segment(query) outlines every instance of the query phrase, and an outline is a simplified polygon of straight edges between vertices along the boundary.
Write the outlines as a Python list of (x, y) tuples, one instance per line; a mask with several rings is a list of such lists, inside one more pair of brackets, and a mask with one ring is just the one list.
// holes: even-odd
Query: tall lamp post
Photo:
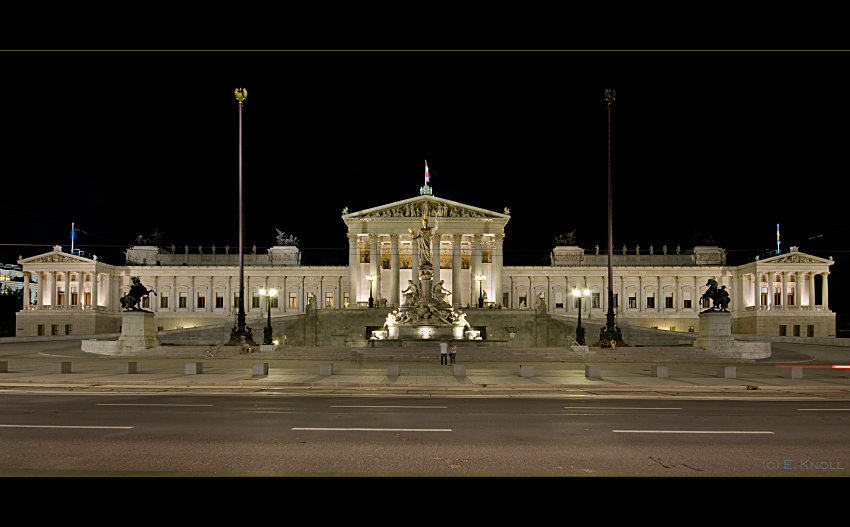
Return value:
[(484, 275), (479, 274), (475, 276), (475, 279), (479, 281), (479, 295), (478, 306), (479, 308), (483, 308), (483, 290), (482, 292), (483, 280), (487, 277)]
[(245, 322), (246, 317), (244, 307), (244, 269), (243, 242), (244, 226), (243, 203), (242, 166), (242, 106), (243, 102), (247, 96), (247, 91), (243, 88), (234, 90), (239, 106), (239, 188), (238, 192), (239, 200), (239, 287), (237, 321), (235, 326), (231, 332), (231, 336), (230, 345), (240, 345), (242, 340), (250, 344), (254, 344), (252, 332)]
[(372, 292), (373, 284), (376, 281), (377, 277), (375, 274), (371, 274), (366, 276), (367, 280), (370, 281), (370, 290), (369, 305), (368, 303), (369, 308), (370, 308), (374, 307), (374, 301)]
[(586, 297), (590, 295), (590, 290), (586, 289), (582, 290), (576, 287), (571, 293), (579, 300), (578, 307), (578, 324), (576, 330), (576, 341), (578, 345), (582, 346), (586, 345), (585, 342), (585, 329), (581, 325), (581, 300)]
[[(615, 326), (614, 319), (613, 282), (613, 220), (612, 175), (611, 136), (611, 108), (612, 104), (615, 99), (615, 90), (605, 90), (605, 96), (608, 103), (608, 180), (607, 189), (608, 205), (607, 210), (608, 218), (608, 290), (607, 294), (608, 302), (608, 307), (606, 315), (606, 325), (605, 329), (601, 331), (600, 340), (612, 340), (622, 342), (622, 335), (620, 330)], [(624, 300), (619, 299), (620, 303)]]
[(268, 316), (267, 325), (263, 332), (264, 337), (263, 342), (264, 345), (273, 345), (272, 335), (273, 331), (271, 325), (271, 298), (277, 295), (277, 291), (273, 288), (267, 290), (263, 288), (259, 292), (260, 296), (267, 296), (267, 310)]

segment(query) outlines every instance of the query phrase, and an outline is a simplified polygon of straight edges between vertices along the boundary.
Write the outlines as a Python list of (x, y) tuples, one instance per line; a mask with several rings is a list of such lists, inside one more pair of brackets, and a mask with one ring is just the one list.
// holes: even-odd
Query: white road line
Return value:
[(212, 404), (159, 404), (151, 403), (147, 404), (143, 403), (96, 403), (96, 405), (101, 406), (152, 406), (175, 407), (212, 407)]
[(392, 428), (292, 428), (293, 431), (371, 431), (394, 432), (451, 432), (451, 429), (414, 429)]
[(72, 429), (132, 429), (132, 426), (82, 426), (60, 425), (22, 425), (0, 424), (0, 427), (7, 428), (49, 428)]
[(799, 408), (798, 411), (850, 411), (850, 408), (830, 408), (826, 409), (822, 408)]
[(425, 409), (447, 409), (447, 406), (377, 406), (355, 405), (332, 405), (331, 408), (402, 408)]
[(774, 434), (774, 432), (768, 431), (693, 431), (655, 430), (611, 430), (615, 433), (647, 433), (670, 434)]
[(583, 406), (579, 407), (575, 406), (573, 407), (563, 407), (566, 409), (575, 409), (592, 410), (596, 409), (617, 410), (680, 410), (683, 408), (675, 408), (645, 407), (641, 408), (637, 407), (607, 407), (587, 406)]

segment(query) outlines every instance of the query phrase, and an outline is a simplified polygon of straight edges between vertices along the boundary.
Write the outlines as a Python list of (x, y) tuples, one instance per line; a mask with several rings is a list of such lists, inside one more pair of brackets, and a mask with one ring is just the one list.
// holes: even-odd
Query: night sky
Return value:
[(84, 231), (75, 245), (113, 264), (123, 264), (123, 252), (137, 236), (164, 231), (163, 245), (235, 247), (238, 242), (238, 108), (233, 89), (244, 86), (249, 92), (243, 111), (243, 168), (246, 203), (246, 245), (264, 253), (280, 229), (301, 239), (304, 265), (347, 265), (346, 227), (340, 218), (342, 207), (355, 211), (418, 196), (427, 158), (435, 196), (495, 211), (511, 210), (504, 248), (506, 265), (546, 265), (554, 237), (576, 229), (577, 243), (589, 251), (606, 246), (607, 116), (604, 88), (618, 91), (613, 110), (614, 248), (691, 248), (695, 238), (711, 237), (728, 252), (728, 263), (743, 263), (776, 247), (776, 223), (780, 224), (783, 252), (793, 245), (810, 254), (837, 260), (829, 279), (831, 308), (846, 310), (850, 268), (844, 269), (850, 223), (843, 200), (848, 107), (842, 98), (842, 68), (826, 68), (823, 53), (388, 52), (204, 53), (33, 53), (4, 55), (4, 73), (8, 88), (2, 122), (3, 219), (7, 228), (0, 239), (0, 263), (48, 251), (55, 243), (69, 249), (71, 221)]

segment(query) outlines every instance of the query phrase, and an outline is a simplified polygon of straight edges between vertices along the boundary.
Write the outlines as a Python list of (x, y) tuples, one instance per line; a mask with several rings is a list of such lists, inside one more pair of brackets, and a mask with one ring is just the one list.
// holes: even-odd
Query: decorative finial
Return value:
[(235, 95), (238, 102), (241, 103), (247, 98), (247, 90), (243, 88), (237, 88), (235, 91)]
[(615, 94), (616, 94), (615, 90), (610, 89), (606, 89), (605, 91), (605, 95), (606, 99), (607, 100), (609, 105), (615, 100)]

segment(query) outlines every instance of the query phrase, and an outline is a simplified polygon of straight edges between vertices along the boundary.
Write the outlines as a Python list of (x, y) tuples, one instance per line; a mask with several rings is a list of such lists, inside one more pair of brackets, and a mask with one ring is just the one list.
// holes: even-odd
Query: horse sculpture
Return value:
[(155, 291), (146, 289), (137, 277), (131, 277), (132, 285), (127, 295), (120, 298), (121, 307), (128, 311), (144, 311), (138, 307), (138, 306), (142, 299), (152, 294), (156, 295)]
[(711, 299), (713, 303), (712, 307), (705, 311), (728, 311), (727, 308), (730, 302), (730, 298), (728, 293), (725, 289), (726, 285), (722, 286), (718, 290), (718, 285), (715, 280), (710, 278), (707, 283), (708, 289), (699, 300), (701, 301), (706, 298)]

